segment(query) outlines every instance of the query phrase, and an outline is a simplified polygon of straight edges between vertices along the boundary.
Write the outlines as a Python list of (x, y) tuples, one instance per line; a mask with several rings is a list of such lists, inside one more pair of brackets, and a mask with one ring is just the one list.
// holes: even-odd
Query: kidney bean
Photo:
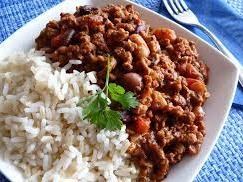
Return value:
[(78, 8), (77, 9), (77, 14), (82, 16), (83, 15), (91, 14), (92, 13), (98, 10), (98, 9), (89, 5), (84, 5), (86, 6), (81, 6)]
[(123, 79), (122, 78), (123, 83), (126, 88), (126, 89), (134, 91), (138, 90), (142, 90), (141, 89), (143, 85), (142, 78), (139, 74), (131, 72), (129, 73), (124, 74)]

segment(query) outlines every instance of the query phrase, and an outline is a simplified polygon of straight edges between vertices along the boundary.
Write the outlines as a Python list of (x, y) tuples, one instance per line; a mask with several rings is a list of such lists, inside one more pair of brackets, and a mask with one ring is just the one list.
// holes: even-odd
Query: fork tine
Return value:
[(173, 1), (174, 0), (170, 0), (170, 3), (171, 7), (175, 14), (179, 14), (179, 10), (178, 10)]
[(184, 9), (185, 11), (189, 10), (189, 9), (184, 0), (179, 0), (179, 1), (181, 5)]
[(175, 4), (179, 11), (179, 12), (183, 13), (181, 12), (185, 12), (184, 11), (181, 5), (178, 0), (174, 0)]
[(167, 0), (163, 0), (163, 2), (167, 10), (171, 16), (175, 15), (174, 11), (172, 10)]

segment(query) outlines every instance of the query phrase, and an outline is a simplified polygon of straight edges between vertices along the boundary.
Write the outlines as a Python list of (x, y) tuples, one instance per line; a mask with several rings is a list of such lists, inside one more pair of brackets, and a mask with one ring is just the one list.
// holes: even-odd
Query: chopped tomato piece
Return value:
[(57, 48), (61, 46), (65, 46), (67, 45), (74, 34), (75, 31), (72, 29), (68, 30), (67, 30), (58, 35), (51, 39), (51, 47), (53, 48)]
[(187, 64), (186, 67), (186, 69), (187, 77), (191, 78), (195, 78), (196, 79), (200, 78), (200, 74), (198, 70), (191, 64)]
[(195, 79), (191, 78), (187, 78), (186, 80), (189, 88), (190, 89), (194, 91), (199, 93), (203, 93), (206, 92), (206, 86), (202, 81)]
[(176, 39), (176, 35), (174, 30), (167, 28), (155, 28), (153, 31), (153, 33), (159, 41), (169, 40), (171, 42), (175, 40)]
[(148, 131), (150, 127), (150, 121), (151, 120), (140, 117), (138, 117), (135, 121), (135, 132), (138, 133), (144, 133), (148, 132)]
[(65, 42), (64, 38), (62, 34), (61, 34), (59, 35), (58, 35), (51, 39), (51, 47), (53, 48), (57, 48), (63, 45), (64, 45)]
[(186, 78), (186, 80), (189, 88), (190, 86), (191, 85), (199, 80), (192, 78)]
[(200, 73), (193, 65), (189, 63), (184, 63), (186, 64), (182, 64), (178, 66), (178, 71), (179, 71), (181, 75), (186, 76), (184, 77), (189, 78), (200, 79), (201, 78), (201, 74)]

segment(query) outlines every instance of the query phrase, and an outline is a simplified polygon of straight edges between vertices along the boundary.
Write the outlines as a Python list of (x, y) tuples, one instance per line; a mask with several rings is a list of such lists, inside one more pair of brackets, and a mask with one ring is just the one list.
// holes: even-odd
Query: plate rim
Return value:
[[(235, 76), (236, 74), (235, 78), (237, 81), (237, 79), (239, 75), (239, 70), (237, 66), (228, 58), (224, 55), (218, 50), (200, 37), (194, 33), (184, 27), (175, 21), (164, 16), (154, 11), (135, 2), (126, 0), (118, 0), (113, 3), (118, 3), (123, 1), (123, 3), (132, 4), (139, 7), (139, 8), (143, 9), (156, 16), (158, 16), (164, 20), (178, 27), (188, 34), (189, 34), (200, 41), (201, 42), (209, 47), (219, 55), (224, 57), (228, 62), (231, 67), (236, 71)], [(214, 140), (213, 145), (210, 146), (208, 151), (206, 155), (204, 155), (203, 160), (199, 165), (195, 167), (194, 172), (191, 178), (191, 182), (195, 178), (206, 161), (209, 157), (220, 135), (225, 124), (227, 118), (229, 114), (231, 107), (231, 103), (232, 105), (234, 97), (237, 87), (237, 82), (236, 80), (234, 84), (233, 92), (229, 101), (230, 104), (228, 105), (223, 117), (225, 121), (222, 121), (218, 132), (216, 136), (216, 140)], [(66, 0), (55, 5), (37, 16), (26, 23), (18, 29), (7, 38), (3, 41), (1, 42), (0, 47), (0, 51), (5, 48), (5, 46), (15, 38), (20, 32), (21, 35), (22, 30), (27, 26), (31, 26), (32, 23), (45, 16), (46, 13), (53, 11), (58, 8), (64, 5), (65, 4), (69, 5), (68, 3), (73, 4), (71, 3), (83, 2), (80, 0), (76, 0), (76, 2), (70, 2)], [(0, 169), (2, 173), (6, 178), (10, 179), (8, 173), (7, 174), (5, 170)], [(109, 0), (104, 0), (104, 2), (109, 2)], [(97, 0), (90, 0), (93, 1), (99, 1)]]

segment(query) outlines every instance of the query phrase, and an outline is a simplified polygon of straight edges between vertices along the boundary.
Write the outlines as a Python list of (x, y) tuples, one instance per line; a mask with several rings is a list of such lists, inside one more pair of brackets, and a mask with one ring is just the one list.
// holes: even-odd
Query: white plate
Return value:
[[(210, 68), (209, 83), (208, 88), (211, 95), (204, 107), (206, 114), (206, 136), (200, 152), (198, 155), (191, 157), (186, 157), (178, 164), (173, 167), (169, 172), (169, 174), (165, 181), (170, 182), (182, 181), (185, 182), (193, 180), (201, 168), (208, 157), (219, 136), (229, 112), (233, 99), (237, 84), (238, 72), (237, 68), (225, 57), (215, 49), (201, 39), (178, 24), (150, 10), (136, 4), (122, 0), (113, 1), (113, 0), (72, 0), (68, 1), (65, 1), (44, 13), (21, 28), (0, 45), (0, 56), (1, 54), (0, 62), (5, 57), (17, 51), (26, 51), (34, 46), (34, 40), (50, 19), (58, 19), (61, 12), (74, 12), (76, 6), (81, 5), (105, 6), (110, 3), (123, 4), (132, 3), (141, 14), (143, 18), (153, 27), (168, 27), (174, 29), (177, 34), (195, 42), (201, 58)], [(23, 179), (21, 172), (10, 164), (0, 159), (0, 169), (4, 175), (12, 181), (21, 182)]]

